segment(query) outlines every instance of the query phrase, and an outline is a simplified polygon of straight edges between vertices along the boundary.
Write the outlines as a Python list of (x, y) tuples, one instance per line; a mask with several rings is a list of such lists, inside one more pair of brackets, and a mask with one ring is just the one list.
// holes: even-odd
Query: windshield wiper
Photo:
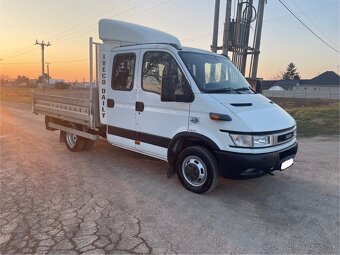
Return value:
[(248, 87), (243, 87), (235, 89), (235, 91), (247, 91), (252, 90)]
[(240, 92), (232, 88), (218, 88), (220, 89), (205, 90), (203, 91), (206, 93), (214, 93), (229, 92), (234, 92), (238, 94), (242, 94)]

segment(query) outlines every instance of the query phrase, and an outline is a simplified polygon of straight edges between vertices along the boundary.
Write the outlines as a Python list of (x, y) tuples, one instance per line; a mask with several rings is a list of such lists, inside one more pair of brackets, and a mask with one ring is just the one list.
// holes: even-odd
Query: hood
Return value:
[(276, 104), (267, 98), (259, 94), (215, 94), (211, 96), (222, 104), (235, 114), (238, 118), (244, 122), (252, 132), (267, 132), (285, 129), (292, 127), (296, 124), (295, 120), (284, 110)]

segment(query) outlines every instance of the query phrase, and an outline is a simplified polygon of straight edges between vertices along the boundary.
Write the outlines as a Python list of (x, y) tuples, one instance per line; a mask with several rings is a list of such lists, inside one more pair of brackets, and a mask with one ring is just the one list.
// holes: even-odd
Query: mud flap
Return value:
[(169, 164), (169, 166), (167, 170), (167, 178), (169, 179), (174, 175), (176, 174), (175, 164), (172, 159), (171, 161), (170, 159)]

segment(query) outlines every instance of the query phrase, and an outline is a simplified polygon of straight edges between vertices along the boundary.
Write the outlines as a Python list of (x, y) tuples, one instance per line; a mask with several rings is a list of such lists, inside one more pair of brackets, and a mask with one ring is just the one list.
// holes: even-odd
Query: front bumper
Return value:
[(263, 173), (270, 172), (281, 169), (281, 164), (285, 161), (291, 158), (295, 158), (298, 149), (298, 145), (296, 142), (295, 144), (285, 149), (278, 151), (269, 153), (259, 154), (247, 154), (237, 153), (222, 151), (214, 151), (214, 153), (219, 165), (220, 174), (225, 178), (231, 178), (241, 176), (251, 176), (255, 174), (259, 174)]

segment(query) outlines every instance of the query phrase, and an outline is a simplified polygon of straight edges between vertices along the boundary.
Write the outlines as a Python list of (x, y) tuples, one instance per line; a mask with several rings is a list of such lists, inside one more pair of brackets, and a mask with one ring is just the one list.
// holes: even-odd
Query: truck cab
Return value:
[(220, 175), (226, 178), (257, 176), (288, 168), (292, 165), (297, 152), (296, 123), (292, 117), (277, 105), (265, 97), (254, 92), (241, 74), (227, 57), (210, 52), (181, 46), (179, 40), (173, 36), (156, 30), (120, 21), (103, 20), (99, 21), (99, 37), (104, 43), (97, 45), (97, 79), (99, 90), (99, 109), (100, 123), (106, 126), (106, 137), (110, 144), (168, 161), (169, 165), (168, 176), (176, 173), (184, 187), (195, 193), (205, 193), (216, 187)]

